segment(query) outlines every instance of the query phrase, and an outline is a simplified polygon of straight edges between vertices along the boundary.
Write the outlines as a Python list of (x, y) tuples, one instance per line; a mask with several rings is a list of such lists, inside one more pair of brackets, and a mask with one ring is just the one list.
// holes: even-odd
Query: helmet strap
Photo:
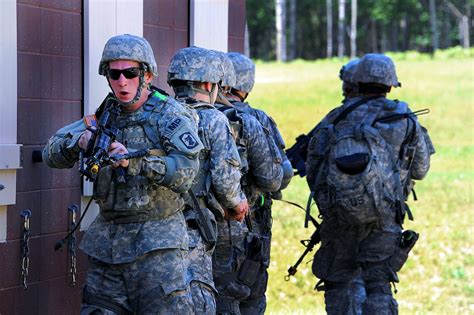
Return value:
[(241, 96), (241, 94), (237, 92), (239, 91), (237, 90), (233, 88), (232, 88), (230, 92), (230, 94), (236, 97), (242, 102), (244, 102), (248, 95), (248, 93), (245, 94), (245, 96)]

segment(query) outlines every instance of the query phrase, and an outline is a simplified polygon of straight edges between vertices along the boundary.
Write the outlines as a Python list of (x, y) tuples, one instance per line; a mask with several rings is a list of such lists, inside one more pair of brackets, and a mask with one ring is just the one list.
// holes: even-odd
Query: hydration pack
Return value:
[[(381, 133), (383, 128), (386, 135), (388, 129), (393, 135), (402, 132), (405, 139), (406, 130), (389, 130), (395, 128), (388, 123), (378, 122), (380, 116), (384, 117), (387, 105), (393, 110), (397, 107), (397, 102), (385, 100), (383, 105), (378, 101), (370, 102), (374, 97), (362, 99), (347, 107), (334, 118), (329, 120), (318, 129), (310, 144), (310, 150), (318, 163), (313, 190), (314, 197), (323, 218), (335, 215), (341, 224), (354, 225), (371, 223), (387, 215), (391, 215), (395, 211), (403, 216), (406, 210), (404, 186), (400, 172), (400, 162), (407, 158), (399, 156), (392, 144), (387, 142)], [(353, 113), (351, 119), (346, 119), (347, 115)], [(400, 152), (405, 151), (403, 142)], [(363, 109), (359, 106), (364, 104)]]

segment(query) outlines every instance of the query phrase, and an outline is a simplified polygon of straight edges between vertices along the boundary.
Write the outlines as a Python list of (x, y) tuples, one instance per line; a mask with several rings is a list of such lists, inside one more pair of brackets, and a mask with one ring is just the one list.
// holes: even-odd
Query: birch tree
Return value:
[(351, 23), (350, 38), (351, 52), (351, 56), (350, 54), (351, 59), (355, 58), (355, 57), (357, 53), (357, 46), (356, 42), (357, 34), (357, 0), (351, 0)]
[(338, 58), (342, 58), (344, 55), (344, 47), (345, 49), (344, 42), (345, 20), (345, 0), (339, 0), (338, 11)]
[(432, 38), (432, 42), (433, 52), (435, 52), (439, 47), (439, 40), (437, 24), (436, 5), (436, 1), (434, 0), (430, 0), (429, 3), (430, 15), (430, 19)]
[(327, 17), (326, 22), (327, 20), (327, 58), (332, 58), (333, 46), (333, 30), (332, 9), (332, 0), (326, 0), (326, 7)]
[(286, 4), (285, 0), (275, 0), (276, 24), (276, 53), (277, 61), (283, 62), (287, 61), (286, 48)]
[(452, 3), (446, 0), (444, 1), (449, 10), (458, 20), (459, 33), (460, 41), (462, 45), (465, 49), (469, 48), (470, 44), (469, 35), (469, 29), (468, 16), (461, 13), (457, 7)]
[(296, 58), (296, 0), (289, 0), (290, 2), (290, 10), (289, 17), (290, 15), (289, 28), (289, 37), (290, 35), (289, 42), (289, 60), (292, 60)]

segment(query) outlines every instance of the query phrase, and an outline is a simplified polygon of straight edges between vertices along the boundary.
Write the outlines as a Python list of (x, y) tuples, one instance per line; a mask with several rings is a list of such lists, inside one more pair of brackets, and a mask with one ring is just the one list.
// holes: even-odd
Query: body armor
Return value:
[[(94, 197), (100, 206), (102, 214), (106, 220), (118, 223), (142, 222), (154, 219), (161, 219), (169, 216), (182, 209), (184, 203), (180, 195), (169, 188), (153, 183), (144, 175), (126, 176), (126, 183), (118, 183), (115, 179), (115, 171), (109, 166), (101, 170), (94, 187)], [(162, 146), (157, 140), (158, 136), (157, 123), (160, 116), (160, 107), (165, 103), (154, 94), (142, 108), (130, 114), (120, 116), (118, 120), (119, 134), (116, 140), (125, 145), (131, 152), (146, 149), (154, 149), (153, 152), (164, 152)]]

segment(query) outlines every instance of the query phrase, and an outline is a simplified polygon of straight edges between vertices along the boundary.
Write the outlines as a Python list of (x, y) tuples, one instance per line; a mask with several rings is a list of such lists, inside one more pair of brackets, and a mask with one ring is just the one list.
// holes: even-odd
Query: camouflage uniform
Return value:
[[(257, 307), (261, 308), (259, 294), (264, 292), (268, 278), (266, 270), (268, 263), (270, 244), (270, 234), (261, 235), (259, 224), (251, 224), (252, 231), (245, 223), (235, 222), (224, 222), (218, 225), (218, 243), (214, 256), (214, 278), (219, 294), (217, 301), (217, 310), (219, 314), (239, 314), (246, 311), (241, 304), (246, 300), (255, 300)], [(281, 186), (283, 175), (281, 164), (282, 160), (280, 152), (271, 135), (253, 115), (253, 113), (239, 110), (224, 100), (224, 104), (215, 105), (228, 116), (234, 129), (243, 166), (242, 170), (243, 174), (242, 184), (251, 208), (260, 199), (262, 194), (277, 191)], [(247, 224), (256, 222), (254, 214), (251, 214)], [(271, 225), (271, 217), (267, 215), (265, 227)], [(257, 291), (257, 295), (252, 295)]]
[[(391, 293), (390, 282), (398, 282), (397, 270), (392, 263), (399, 247), (402, 228), (394, 202), (392, 208), (380, 210), (380, 215), (377, 221), (368, 224), (354, 225), (345, 224), (338, 219), (338, 215), (332, 212), (331, 208), (320, 210), (323, 220), (321, 226), (321, 246), (314, 256), (312, 269), (314, 274), (323, 281), (324, 286), (317, 285), (318, 289), (325, 290), (326, 311), (330, 314), (398, 314), (397, 304)], [(393, 152), (399, 152), (407, 138), (414, 130), (416, 149), (409, 172), (401, 169), (402, 182), (408, 177), (412, 179), (421, 179), (428, 173), (430, 162), (430, 155), (434, 153), (428, 134), (415, 118), (395, 120), (389, 123), (375, 123), (384, 140), (393, 148)], [(361, 84), (378, 84), (386, 88), (399, 85), (393, 64), (389, 58), (382, 55), (368, 54), (361, 59), (354, 72), (353, 79), (361, 88)], [(344, 110), (359, 101), (366, 95), (360, 90), (362, 96), (346, 99), (343, 105), (330, 112), (319, 125), (309, 144), (307, 167), (307, 181), (312, 191), (317, 180), (321, 159), (319, 153), (323, 145), (322, 130), (329, 124)], [(389, 114), (410, 112), (407, 103), (385, 99), (382, 92), (379, 98), (366, 101), (348, 114), (344, 120), (360, 122), (371, 112), (378, 111), (378, 117), (385, 117)]]
[[(240, 303), (240, 310), (242, 314), (263, 314), (266, 308), (266, 301), (265, 292), (267, 287), (268, 275), (267, 269), (270, 262), (270, 254), (272, 219), (271, 207), (273, 202), (272, 199), (281, 199), (281, 190), (287, 187), (293, 175), (293, 170), (284, 150), (285, 144), (274, 120), (263, 111), (258, 109), (252, 108), (247, 102), (243, 101), (229, 100), (233, 106), (241, 112), (244, 112), (255, 117), (262, 126), (266, 134), (270, 135), (278, 148), (282, 161), (283, 178), (279, 190), (273, 193), (265, 192), (260, 195), (257, 203), (252, 205), (250, 212), (250, 216), (252, 221), (253, 232), (258, 239), (266, 240), (268, 249), (263, 253), (262, 258), (255, 258), (262, 261), (263, 268), (258, 274), (257, 279), (251, 289), (251, 295)], [(250, 93), (254, 85), (255, 66), (251, 60), (240, 53), (232, 52), (227, 54), (233, 64), (238, 80), (237, 84), (232, 86), (234, 89)], [(256, 253), (258, 256), (262, 253)]]
[[(158, 154), (149, 154), (141, 158), (130, 159), (126, 174), (126, 183), (117, 183), (115, 171), (109, 166), (102, 167), (94, 184), (94, 198), (100, 207), (100, 213), (85, 234), (80, 247), (91, 259), (83, 294), (82, 314), (138, 313), (142, 314), (171, 313), (192, 314), (192, 302), (186, 279), (188, 238), (183, 213), (184, 201), (181, 194), (189, 189), (198, 169), (198, 154), (202, 146), (197, 134), (196, 122), (188, 110), (171, 98), (153, 91), (144, 105), (132, 112), (122, 111), (117, 120), (118, 132), (117, 141), (126, 145), (129, 152), (146, 149), (154, 149)], [(60, 129), (48, 142), (43, 152), (44, 159), (51, 168), (70, 168), (78, 161), (79, 153), (78, 139), (94, 117), (89, 116)], [(138, 61), (145, 70), (156, 74), (156, 63), (148, 43), (143, 38), (130, 35), (120, 35), (110, 39), (105, 48), (99, 72), (104, 74), (109, 60), (125, 59)], [(121, 105), (126, 106), (134, 101)]]
[[(168, 70), (168, 82), (176, 92), (177, 99), (197, 111), (199, 118), (199, 136), (204, 145), (204, 149), (200, 153), (200, 169), (192, 189), (198, 200), (202, 210), (207, 211), (212, 221), (212, 229), (217, 233), (215, 213), (218, 221), (223, 221), (223, 209), (232, 209), (246, 199), (240, 188), (240, 160), (227, 117), (210, 104), (194, 99), (192, 94), (204, 92), (189, 86), (194, 82), (208, 82), (216, 84), (221, 81), (223, 75), (218, 56), (215, 52), (197, 47), (190, 47), (179, 50), (173, 57)], [(216, 313), (215, 300), (213, 292), (216, 292), (212, 275), (212, 255), (215, 247), (205, 242), (197, 227), (196, 218), (198, 210), (190, 203), (185, 213), (188, 224), (188, 234), (190, 235), (188, 279), (191, 283), (191, 291), (196, 313), (203, 314)]]

